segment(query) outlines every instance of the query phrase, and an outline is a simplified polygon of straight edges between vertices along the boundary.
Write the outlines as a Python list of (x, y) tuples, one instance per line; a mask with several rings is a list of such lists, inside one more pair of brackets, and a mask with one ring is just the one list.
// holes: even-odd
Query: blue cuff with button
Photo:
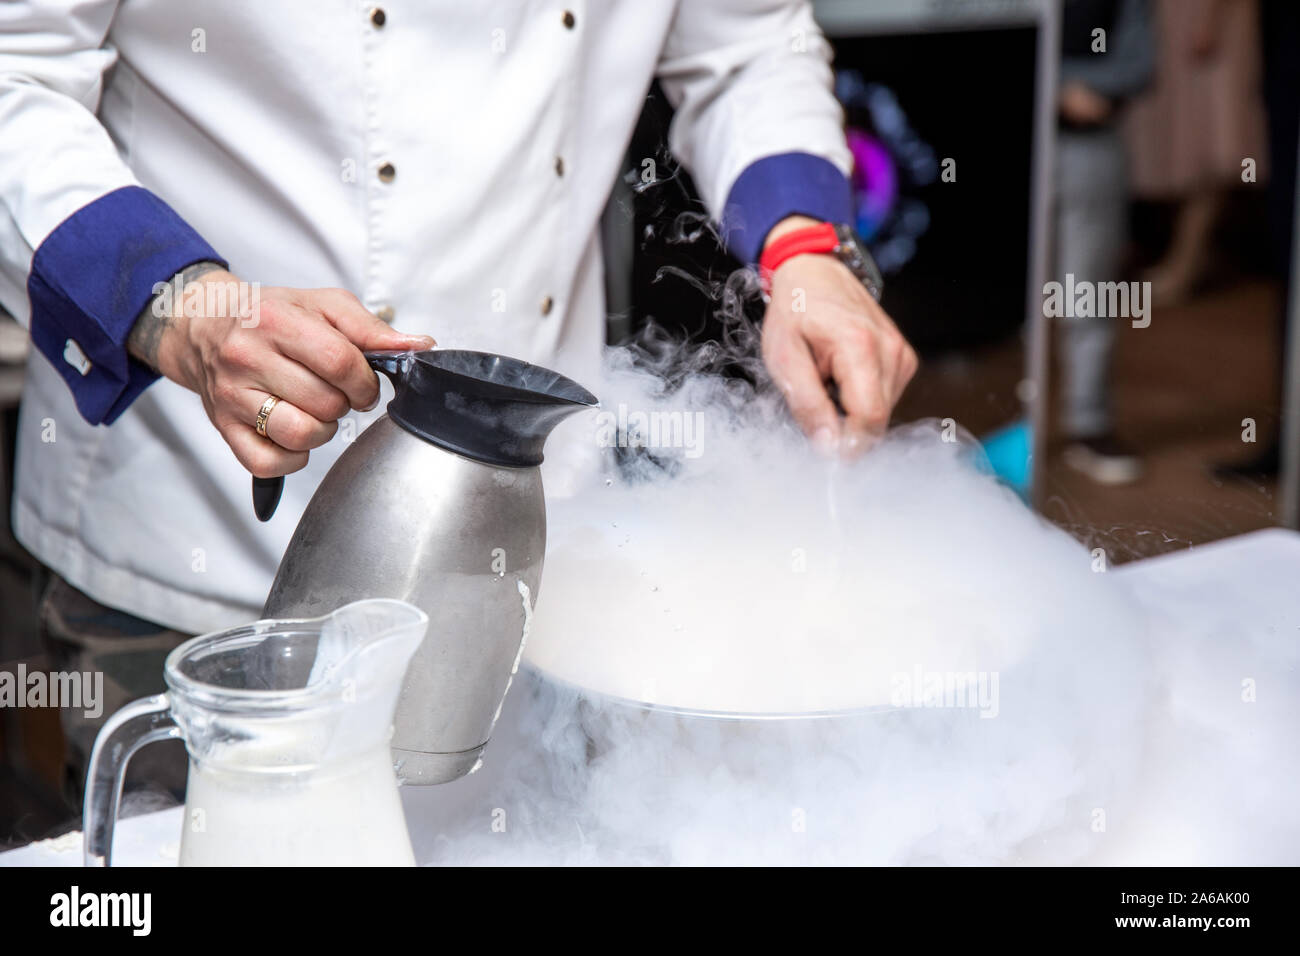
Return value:
[(782, 220), (792, 215), (804, 215), (830, 223), (851, 223), (855, 215), (851, 184), (839, 168), (827, 159), (809, 153), (791, 152), (763, 158), (746, 167), (731, 188), (722, 214), (721, 231), (728, 249), (742, 262), (753, 265), (758, 262), (767, 233)]
[(110, 424), (159, 376), (129, 356), (126, 342), (136, 319), (155, 294), (155, 284), (168, 281), (192, 263), (207, 260), (226, 264), (212, 248), (161, 199), (141, 187), (126, 187), (106, 194), (65, 219), (36, 250), (28, 281), (33, 345), (56, 367), (72, 391), (78, 410), (91, 424)]

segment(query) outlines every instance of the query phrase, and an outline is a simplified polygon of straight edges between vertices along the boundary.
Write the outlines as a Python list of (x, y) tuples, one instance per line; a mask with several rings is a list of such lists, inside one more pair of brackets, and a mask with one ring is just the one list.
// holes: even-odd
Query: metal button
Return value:
[(562, 177), (564, 174), (564, 162), (562, 157), (557, 156), (554, 163), (555, 172), (558, 177)]
[(383, 8), (375, 7), (370, 10), (369, 18), (373, 26), (377, 28), (382, 28), (386, 23), (386, 13)]
[(547, 295), (541, 300), (540, 309), (542, 315), (549, 315), (554, 305), (553, 297)]
[(379, 179), (386, 183), (390, 183), (394, 181), (396, 173), (395, 167), (390, 163), (385, 163), (378, 168), (377, 173)]
[(69, 338), (65, 342), (63, 357), (66, 362), (78, 371), (80, 375), (85, 376), (91, 371), (93, 365), (77, 342)]
[(390, 324), (394, 321), (395, 311), (391, 305), (385, 305), (376, 310), (377, 317), (384, 322)]
[(571, 11), (566, 10), (563, 14), (562, 19), (563, 25), (568, 29), (573, 29), (577, 20)]

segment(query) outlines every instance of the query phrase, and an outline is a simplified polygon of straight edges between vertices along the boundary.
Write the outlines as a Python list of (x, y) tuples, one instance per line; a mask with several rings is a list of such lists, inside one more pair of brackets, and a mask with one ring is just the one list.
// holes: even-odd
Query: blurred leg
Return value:
[(1211, 240), (1224, 203), (1224, 192), (1219, 188), (1208, 187), (1185, 198), (1180, 204), (1175, 217), (1173, 232), (1169, 248), (1162, 260), (1145, 272), (1144, 279), (1152, 283), (1153, 300), (1160, 305), (1171, 305), (1185, 300), (1191, 293), (1205, 272), (1210, 259)]
[[(168, 653), (190, 636), (101, 605), (52, 572), (40, 603), (40, 628), (53, 672), (103, 675), (103, 689), (99, 716), (88, 717), (83, 708), (61, 707), (60, 720), (64, 735), (64, 795), (73, 808), (80, 805), (89, 758), (98, 731), (110, 715), (130, 701), (164, 691), (163, 664)], [(187, 765), (183, 744), (167, 741), (141, 750), (129, 764), (125, 791), (156, 793), (159, 803), (170, 803), (183, 798)]]
[[(1105, 130), (1086, 133), (1062, 132), (1058, 141), (1057, 281), (1065, 282), (1066, 274), (1072, 274), (1076, 282), (1117, 282), (1126, 234), (1126, 200), (1123, 143), (1116, 132)], [(1116, 324), (1121, 318), (1061, 319), (1059, 352), (1062, 365), (1062, 425), (1070, 437), (1102, 435), (1112, 429), (1110, 370)]]

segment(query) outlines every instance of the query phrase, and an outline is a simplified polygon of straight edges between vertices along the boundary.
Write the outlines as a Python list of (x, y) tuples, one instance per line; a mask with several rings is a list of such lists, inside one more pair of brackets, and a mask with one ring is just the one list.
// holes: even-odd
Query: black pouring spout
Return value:
[[(371, 366), (391, 378), (396, 395), (386, 408), (391, 419), (402, 428), (449, 451), (493, 466), (528, 467), (542, 463), (545, 441), (559, 421), (578, 410), (599, 404), (595, 396), (577, 383), (553, 371), (513, 358), (484, 352), (448, 349), (423, 351), (371, 351), (364, 353)], [(279, 503), (284, 477), (253, 480), (254, 509), (260, 521), (269, 520)]]
[(526, 467), (541, 464), (546, 439), (559, 421), (582, 408), (598, 404), (596, 397), (573, 381), (553, 371), (513, 358), (484, 352), (448, 349), (419, 352), (366, 352), (370, 365), (387, 374), (394, 383), (395, 396), (386, 409), (394, 422), (431, 443), (482, 463), (511, 467)]

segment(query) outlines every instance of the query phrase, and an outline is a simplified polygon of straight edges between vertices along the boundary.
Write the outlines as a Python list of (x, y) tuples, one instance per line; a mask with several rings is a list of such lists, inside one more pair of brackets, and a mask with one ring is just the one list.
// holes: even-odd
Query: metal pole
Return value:
[(1281, 455), (1278, 494), (1280, 500), (1283, 526), (1300, 531), (1300, 187), (1295, 190), (1292, 234), (1289, 290), (1286, 327), (1286, 357), (1284, 373), (1280, 444)]
[(1044, 316), (1042, 291), (1047, 277), (1049, 251), (1052, 247), (1052, 206), (1055, 146), (1057, 84), (1060, 51), (1058, 7), (1056, 3), (1043, 3), (1043, 14), (1039, 22), (1038, 61), (1036, 83), (1033, 178), (1031, 185), (1029, 283), (1026, 308), (1027, 336), (1025, 371), (1028, 393), (1021, 395), (1031, 431), (1029, 500), (1034, 508), (1041, 509), (1045, 471), (1046, 433), (1049, 425), (1050, 321)]

